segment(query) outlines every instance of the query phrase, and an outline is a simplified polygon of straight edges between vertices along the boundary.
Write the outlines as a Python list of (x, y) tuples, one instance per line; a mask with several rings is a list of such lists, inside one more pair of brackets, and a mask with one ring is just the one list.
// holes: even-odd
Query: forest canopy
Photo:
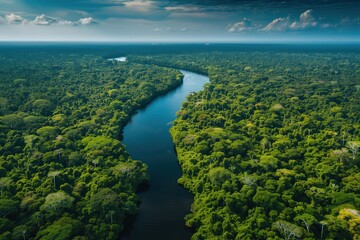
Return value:
[(360, 58), (358, 52), (324, 51), (293, 51), (290, 46), (288, 51), (258, 51), (208, 52), (193, 54), (163, 54), (155, 56), (129, 56), (131, 61), (185, 69), (209, 75), (210, 83), (205, 85), (204, 90), (190, 95), (180, 111), (171, 131), (183, 172), (179, 182), (196, 196), (191, 213), (186, 216), (186, 225), (194, 229), (193, 239), (358, 239), (360, 231), (360, 158), (359, 154), (360, 144)]
[(156, 97), (180, 85), (182, 81), (181, 73), (173, 69), (130, 63), (122, 63), (108, 60), (95, 52), (84, 53), (81, 49), (68, 52), (61, 47), (40, 50), (36, 48), (4, 50), (0, 53), (0, 194), (0, 239), (117, 239), (123, 228), (125, 216), (137, 214), (140, 199), (136, 193), (138, 185), (148, 180), (147, 167), (141, 162), (131, 159), (120, 140), (121, 131), (133, 113)]
[[(316, 49), (307, 47), (235, 46), (231, 45), (141, 46), (94, 46), (0, 47), (0, 239), (117, 239), (124, 227), (126, 216), (137, 214), (140, 199), (136, 192), (138, 185), (148, 180), (146, 165), (130, 157), (120, 139), (121, 131), (133, 113), (156, 97), (180, 85), (182, 81), (182, 74), (175, 69), (184, 69), (208, 75), (211, 79), (201, 92), (189, 94), (170, 130), (184, 175), (177, 181), (194, 194), (194, 201), (190, 214), (185, 217), (186, 225), (194, 230), (193, 239), (360, 239), (360, 118), (360, 59), (358, 51)], [(126, 55), (129, 61), (120, 63), (106, 59)]]

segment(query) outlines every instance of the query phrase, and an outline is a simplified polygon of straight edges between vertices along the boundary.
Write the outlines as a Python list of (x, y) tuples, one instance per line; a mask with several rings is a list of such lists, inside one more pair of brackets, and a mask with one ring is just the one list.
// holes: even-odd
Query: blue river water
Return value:
[(205, 83), (209, 81), (208, 77), (187, 71), (181, 71), (184, 76), (183, 84), (174, 90), (163, 96), (158, 97), (146, 107), (133, 116), (123, 132), (123, 142), (133, 159), (140, 160), (148, 165), (150, 177), (150, 188), (146, 191), (140, 193), (142, 200), (140, 207), (140, 212), (132, 225), (131, 230), (126, 233), (122, 238), (128, 240), (183, 240), (190, 239), (191, 235), (191, 231), (185, 227), (184, 216), (190, 212), (190, 208), (193, 201), (193, 196), (185, 189), (176, 182), (181, 175), (181, 171), (169, 131), (172, 122), (176, 117), (176, 112), (180, 110), (182, 103), (186, 100), (186, 96), (190, 93), (202, 90)]

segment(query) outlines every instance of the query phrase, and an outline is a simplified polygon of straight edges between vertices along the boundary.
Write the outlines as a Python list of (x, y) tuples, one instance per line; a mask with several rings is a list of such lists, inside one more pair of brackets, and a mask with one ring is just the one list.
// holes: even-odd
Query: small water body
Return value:
[(185, 189), (176, 182), (181, 175), (181, 171), (169, 131), (172, 122), (176, 117), (176, 112), (181, 109), (181, 104), (186, 100), (186, 96), (190, 93), (202, 90), (205, 83), (209, 81), (208, 77), (187, 71), (181, 71), (184, 75), (183, 84), (179, 87), (163, 96), (157, 98), (144, 109), (140, 110), (132, 117), (130, 122), (125, 128), (123, 132), (123, 142), (133, 159), (140, 160), (148, 165), (150, 177), (150, 188), (140, 194), (142, 200), (139, 213), (134, 222), (131, 230), (121, 239), (132, 240), (183, 240), (190, 239), (191, 235), (191, 231), (185, 227), (184, 216), (190, 212), (190, 208), (193, 201), (193, 196)]

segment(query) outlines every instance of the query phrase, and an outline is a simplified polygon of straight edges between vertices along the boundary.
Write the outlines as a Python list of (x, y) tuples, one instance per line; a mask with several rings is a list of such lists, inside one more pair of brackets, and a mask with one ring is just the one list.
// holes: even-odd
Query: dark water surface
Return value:
[(181, 71), (184, 75), (184, 80), (181, 86), (165, 95), (159, 97), (152, 102), (145, 108), (132, 117), (131, 121), (125, 128), (123, 134), (123, 142), (126, 146), (127, 150), (134, 159), (140, 160), (148, 165), (150, 177), (150, 188), (146, 191), (140, 194), (142, 198), (142, 202), (140, 206), (140, 212), (135, 221), (132, 230), (121, 239), (142, 240), (181, 240), (190, 239), (191, 233), (184, 225), (184, 216), (190, 212), (190, 207), (193, 200), (193, 196), (188, 191), (177, 184), (177, 180), (181, 175), (181, 170), (177, 160), (172, 140), (169, 133), (171, 123), (176, 117), (175, 113), (181, 108), (181, 104), (186, 100), (186, 96), (191, 92), (196, 92), (203, 89), (203, 85), (209, 81), (208, 77), (187, 71)]

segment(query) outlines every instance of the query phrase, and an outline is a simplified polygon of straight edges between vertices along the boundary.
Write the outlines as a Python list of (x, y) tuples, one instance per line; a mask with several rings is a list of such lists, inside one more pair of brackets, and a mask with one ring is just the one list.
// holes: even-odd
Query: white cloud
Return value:
[(338, 24), (324, 23), (325, 24), (320, 24), (320, 27), (324, 29), (334, 28), (338, 26)]
[(133, 11), (139, 12), (143, 12), (143, 13), (152, 11), (153, 10), (157, 9), (158, 4), (156, 1), (152, 1), (136, 0), (134, 1), (129, 1), (123, 2), (124, 6), (129, 9)]
[(203, 12), (174, 12), (170, 14), (171, 17), (178, 18), (186, 18), (184, 19), (193, 18), (212, 18), (212, 19), (216, 17), (215, 15), (209, 13)]
[(188, 30), (188, 28), (184, 27), (166, 27), (160, 28), (162, 27), (158, 27), (154, 29), (154, 31), (159, 32), (164, 32), (168, 31), (177, 32), (184, 32)]
[(57, 23), (61, 25), (74, 25), (74, 23), (72, 21), (60, 19)]
[(240, 32), (254, 29), (254, 27), (252, 27), (252, 23), (250, 19), (244, 18), (242, 21), (232, 24), (227, 27), (227, 30), (230, 32)]
[(313, 15), (313, 10), (309, 9), (307, 10), (303, 13), (300, 16), (300, 21), (304, 23), (308, 23), (312, 24), (315, 23), (315, 19)]
[(8, 24), (24, 24), (28, 22), (27, 20), (19, 15), (17, 15), (13, 13), (10, 14), (5, 16), (5, 19)]
[(302, 30), (314, 28), (333, 28), (337, 26), (337, 24), (325, 23), (320, 23), (320, 19), (319, 18), (315, 18), (313, 14), (313, 10), (309, 9), (304, 12), (300, 15), (298, 20), (291, 20), (290, 17), (284, 18), (279, 18), (275, 19), (264, 27), (261, 31), (276, 31), (297, 30)]
[[(172, 6), (167, 6), (163, 8), (172, 18), (181, 18), (185, 19), (194, 18), (202, 18), (215, 19), (219, 17), (218, 15), (214, 15), (212, 11), (211, 10), (210, 12), (211, 8), (207, 7), (206, 8), (188, 4), (184, 4), (186, 5)], [(219, 10), (218, 7), (217, 10)]]
[(74, 21), (66, 20), (61, 18), (53, 17), (43, 14), (36, 16), (34, 20), (30, 21), (27, 19), (13, 13), (12, 14), (6, 15), (3, 19), (0, 15), (0, 24), (32, 24), (41, 26), (56, 25), (67, 25), (72, 26), (97, 24), (99, 22), (95, 20), (95, 19), (91, 17), (87, 17), (79, 19), (78, 21)]
[(44, 14), (41, 15), (36, 17), (32, 22), (33, 23), (37, 25), (51, 25), (49, 24), (59, 23), (59, 20), (56, 19), (48, 16)]
[(183, 12), (198, 12), (202, 10), (198, 7), (194, 6), (171, 6), (163, 8), (168, 11)]
[(320, 24), (319, 23), (315, 18), (313, 15), (313, 10), (309, 10), (311, 9), (307, 10), (303, 13), (300, 16), (299, 21), (297, 21), (293, 22), (290, 26), (291, 29), (303, 29), (316, 27)]
[(77, 21), (78, 24), (83, 25), (87, 25), (96, 24), (98, 23), (95, 19), (91, 17), (86, 17), (88, 18), (82, 18)]
[(289, 20), (284, 18), (279, 18), (275, 19), (267, 25), (261, 30), (265, 31), (283, 31), (287, 29), (289, 25)]

